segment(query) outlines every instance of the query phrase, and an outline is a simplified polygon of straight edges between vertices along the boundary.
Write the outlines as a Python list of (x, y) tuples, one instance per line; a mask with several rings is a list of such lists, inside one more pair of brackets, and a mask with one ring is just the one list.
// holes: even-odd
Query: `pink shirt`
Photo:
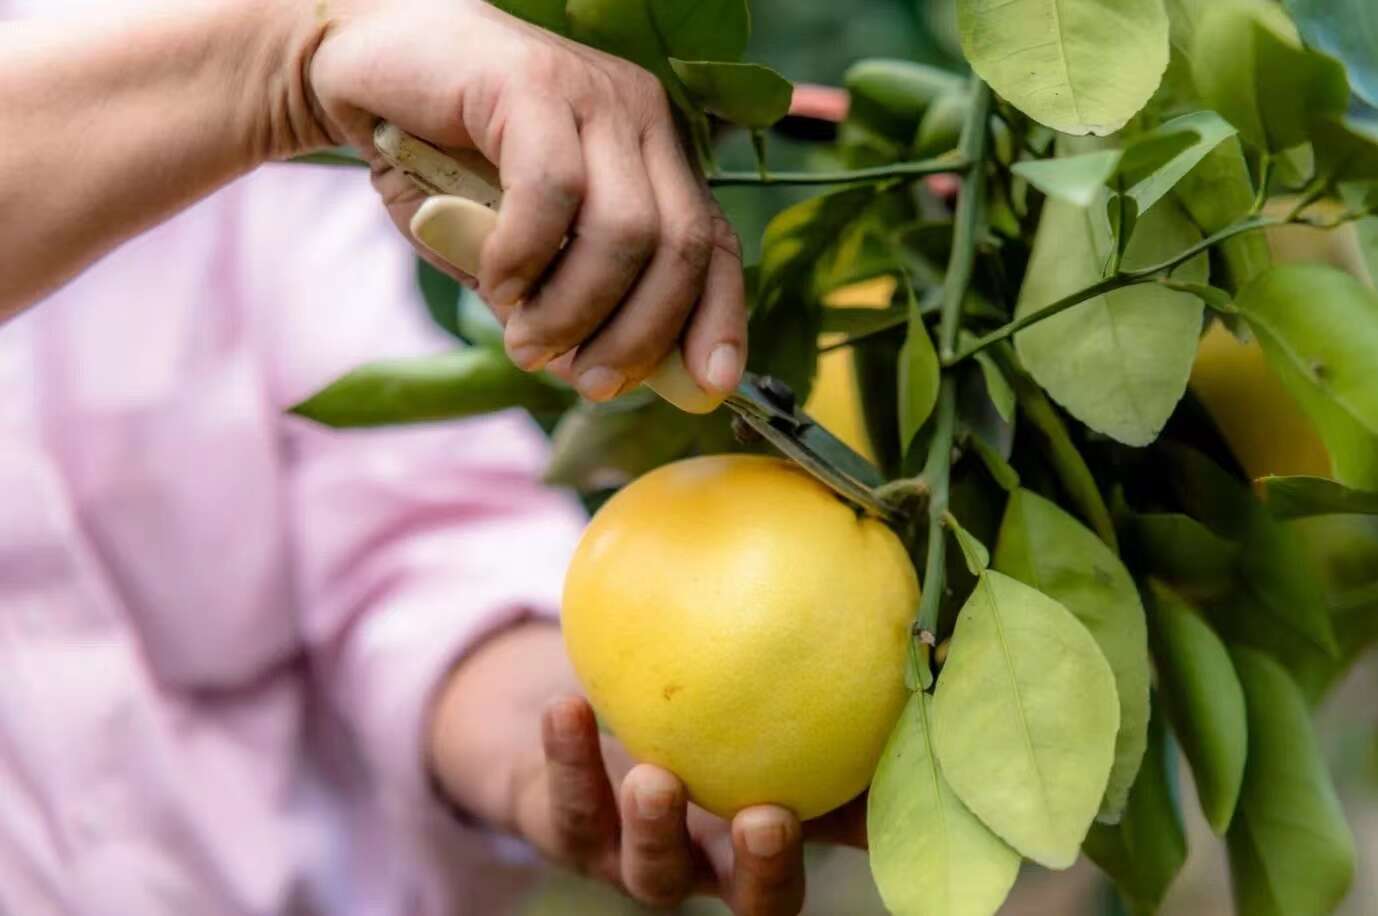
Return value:
[(412, 259), (359, 171), (275, 165), (241, 181), (105, 259), (48, 301), (0, 328), (0, 913), (132, 916), (243, 914), (500, 914), (527, 876), (529, 857), (516, 844), (464, 830), (431, 793), (422, 765), (421, 732), (428, 699), (441, 674), (476, 640), (527, 613), (555, 614), (563, 568), (581, 522), (573, 502), (540, 486), (544, 438), (518, 413), (428, 428), (337, 434), (283, 416), (281, 410), (360, 361), (447, 347), (415, 298)]

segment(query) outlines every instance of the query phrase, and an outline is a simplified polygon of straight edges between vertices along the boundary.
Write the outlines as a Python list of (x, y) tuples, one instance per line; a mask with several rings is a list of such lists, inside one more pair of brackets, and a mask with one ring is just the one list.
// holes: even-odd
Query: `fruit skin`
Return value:
[(753, 804), (779, 803), (806, 820), (841, 806), (866, 788), (904, 700), (908, 631), (919, 597), (918, 578), (899, 538), (881, 522), (859, 516), (822, 484), (788, 461), (760, 456), (725, 455), (691, 459), (660, 467), (613, 496), (594, 518), (576, 550), (565, 584), (563, 628), (570, 657), (595, 709), (635, 758), (668, 768), (684, 781), (694, 802), (724, 817)]
[[(814, 385), (804, 409), (811, 416), (851, 448), (873, 463), (878, 462), (867, 430), (865, 414), (856, 375), (854, 351), (850, 346), (820, 354)], [(898, 282), (892, 276), (882, 276), (837, 289), (829, 293), (825, 300), (829, 307), (886, 309), (890, 304)], [(844, 338), (844, 334), (825, 335), (819, 342), (824, 345), (833, 344)]]
[(1331, 476), (1329, 455), (1315, 429), (1268, 364), (1258, 341), (1240, 342), (1218, 323), (1203, 336), (1189, 384), (1209, 412), (1235, 455), (1251, 478), (1273, 475)]

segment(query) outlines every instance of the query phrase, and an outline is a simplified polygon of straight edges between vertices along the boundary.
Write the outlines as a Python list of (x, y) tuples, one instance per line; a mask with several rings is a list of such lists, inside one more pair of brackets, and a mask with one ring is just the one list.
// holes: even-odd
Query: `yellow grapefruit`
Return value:
[(694, 802), (724, 817), (753, 804), (782, 804), (806, 820), (836, 808), (865, 789), (904, 701), (908, 631), (919, 597), (916, 573), (898, 537), (881, 522), (860, 516), (822, 484), (788, 461), (758, 456), (711, 456), (666, 465), (633, 482), (602, 507), (585, 532), (569, 569), (564, 594), (563, 626), (570, 657), (595, 709), (636, 759), (664, 766), (683, 779)]

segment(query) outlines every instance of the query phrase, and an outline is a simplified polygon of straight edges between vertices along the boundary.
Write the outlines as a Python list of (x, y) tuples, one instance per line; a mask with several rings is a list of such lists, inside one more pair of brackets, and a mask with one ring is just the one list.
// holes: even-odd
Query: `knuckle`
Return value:
[(575, 208), (583, 198), (586, 191), (587, 181), (583, 170), (574, 163), (552, 159), (541, 166), (529, 180), (529, 190), (539, 197), (544, 198), (563, 208)]
[(563, 840), (567, 847), (574, 851), (580, 851), (595, 840), (601, 825), (601, 809), (595, 804), (567, 800), (554, 807), (552, 818), (558, 834)]
[(646, 209), (628, 209), (605, 220), (601, 233), (620, 256), (635, 262), (644, 261), (653, 253), (659, 242), (659, 226), (655, 214)]
[(641, 104), (646, 113), (656, 116), (668, 113), (668, 98), (660, 81), (648, 71), (638, 66), (629, 65), (630, 72), (627, 78), (627, 83), (635, 99)]
[(542, 88), (560, 85), (562, 81), (562, 74), (566, 69), (564, 56), (555, 47), (542, 43), (527, 43), (519, 65), (519, 71), (522, 75), (523, 85), (529, 88)]
[(667, 241), (674, 253), (696, 273), (705, 271), (711, 259), (714, 246), (715, 231), (711, 220), (705, 217), (685, 220), (673, 227), (667, 234)]
[(655, 908), (666, 908), (673, 907), (684, 901), (691, 889), (688, 875), (665, 874), (658, 872), (651, 872), (625, 882), (629, 892), (639, 903)]

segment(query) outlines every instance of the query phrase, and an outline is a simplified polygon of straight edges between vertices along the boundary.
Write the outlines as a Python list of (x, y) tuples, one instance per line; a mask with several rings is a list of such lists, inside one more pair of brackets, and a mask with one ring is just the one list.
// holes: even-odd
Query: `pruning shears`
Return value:
[[(893, 521), (897, 511), (874, 493), (884, 481), (879, 470), (800, 409), (793, 391), (777, 378), (746, 372), (737, 389), (724, 398), (702, 391), (685, 369), (681, 350), (677, 346), (644, 382), (655, 393), (684, 411), (704, 415), (724, 403), (746, 426), (865, 513)], [(409, 177), (428, 196), (411, 221), (412, 236), (443, 260), (475, 276), (483, 243), (495, 227), (503, 193), (497, 169), (480, 154), (471, 150), (443, 151), (387, 122), (380, 122), (374, 133), (375, 148), (386, 161)]]

